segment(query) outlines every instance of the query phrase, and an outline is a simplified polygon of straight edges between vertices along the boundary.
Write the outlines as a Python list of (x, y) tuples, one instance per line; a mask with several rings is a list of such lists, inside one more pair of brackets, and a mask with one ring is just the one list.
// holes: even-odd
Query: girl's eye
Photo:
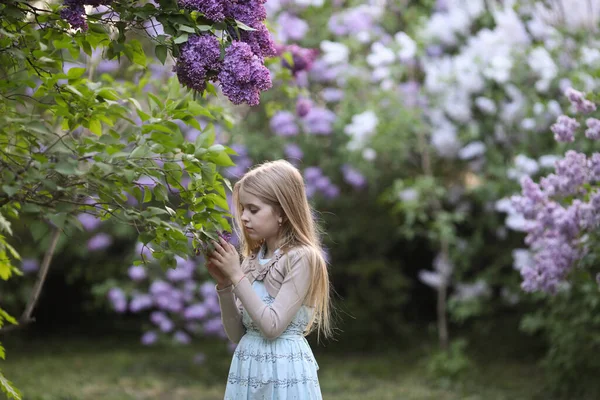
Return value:
[(259, 210), (254, 209), (249, 211), (253, 214), (254, 214)]

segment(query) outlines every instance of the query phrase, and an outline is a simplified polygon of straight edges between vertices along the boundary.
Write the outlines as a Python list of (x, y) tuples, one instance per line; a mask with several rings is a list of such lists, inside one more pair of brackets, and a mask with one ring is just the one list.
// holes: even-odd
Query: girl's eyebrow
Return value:
[(247, 204), (242, 203), (242, 206), (248, 207), (252, 206), (253, 207), (260, 208), (256, 205), (251, 203), (247, 203)]

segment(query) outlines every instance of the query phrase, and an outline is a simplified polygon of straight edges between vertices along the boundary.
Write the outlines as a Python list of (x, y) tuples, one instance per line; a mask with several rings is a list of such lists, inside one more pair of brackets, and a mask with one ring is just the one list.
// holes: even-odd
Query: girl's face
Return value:
[(239, 198), (242, 208), (239, 212), (241, 212), (241, 219), (247, 236), (254, 240), (259, 240), (263, 239), (268, 240), (276, 238), (279, 234), (279, 222), (281, 218), (276, 212), (272, 206), (263, 202), (258, 198), (240, 189)]

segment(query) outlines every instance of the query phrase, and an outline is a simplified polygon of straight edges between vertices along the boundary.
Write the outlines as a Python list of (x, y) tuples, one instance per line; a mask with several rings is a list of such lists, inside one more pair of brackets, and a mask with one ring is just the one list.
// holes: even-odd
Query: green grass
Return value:
[[(107, 338), (99, 340), (65, 339), (7, 342), (7, 361), (0, 364), (0, 369), (23, 391), (25, 400), (104, 400), (163, 399), (167, 400), (200, 399), (222, 399), (231, 356), (222, 343), (213, 341), (189, 347), (144, 347), (130, 339)], [(539, 397), (541, 373), (532, 363), (511, 361), (501, 358), (476, 362), (475, 367), (459, 381), (449, 384), (427, 378), (425, 372), (426, 347), (407, 350), (392, 350), (382, 354), (333, 354), (322, 348), (315, 352), (320, 366), (319, 377), (324, 398), (334, 400), (404, 399), (409, 400), (435, 399), (440, 400), (531, 400)], [(208, 356), (202, 365), (193, 364), (192, 358), (199, 351)]]

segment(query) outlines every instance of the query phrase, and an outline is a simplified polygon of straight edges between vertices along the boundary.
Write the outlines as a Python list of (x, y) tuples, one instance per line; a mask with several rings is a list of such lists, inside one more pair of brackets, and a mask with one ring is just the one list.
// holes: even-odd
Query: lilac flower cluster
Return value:
[(215, 79), (221, 67), (222, 63), (220, 59), (221, 54), (219, 41), (215, 36), (208, 34), (203, 35), (193, 35), (189, 37), (188, 41), (181, 46), (180, 55), (174, 68), (181, 83), (190, 88), (201, 92), (205, 90), (207, 79)]
[(80, 29), (85, 32), (88, 28), (85, 16), (85, 6), (87, 5), (97, 7), (110, 4), (113, 0), (64, 0), (64, 7), (61, 11), (60, 16), (70, 24), (73, 29)]
[(338, 186), (331, 182), (330, 178), (323, 174), (323, 171), (318, 167), (309, 167), (304, 170), (304, 177), (306, 184), (306, 193), (308, 197), (313, 197), (315, 194), (320, 193), (325, 197), (329, 199), (333, 199), (338, 197), (340, 193), (340, 190)]
[(593, 102), (586, 99), (585, 94), (572, 88), (568, 88), (565, 93), (571, 103), (575, 108), (579, 112), (585, 114), (591, 113), (596, 110), (596, 106)]
[[(586, 233), (596, 231), (600, 226), (600, 188), (593, 186), (600, 181), (600, 153), (594, 153), (589, 158), (584, 154), (569, 149), (562, 160), (555, 161), (555, 172), (543, 177), (538, 185), (528, 175), (521, 179), (522, 195), (512, 197), (512, 205), (526, 220), (525, 229), (527, 233), (526, 244), (530, 246), (534, 256), (525, 265), (521, 265), (520, 270), (523, 279), (522, 288), (527, 291), (543, 291), (554, 293), (566, 278), (574, 263), (591, 250), (586, 243)], [(573, 141), (575, 132), (580, 123), (576, 120), (563, 115), (552, 128), (557, 141)], [(578, 91), (568, 91), (569, 98), (574, 104), (585, 104)], [(588, 130), (597, 130), (599, 125), (591, 118), (587, 120)], [(586, 132), (586, 136), (594, 138), (595, 134)], [(594, 111), (589, 105), (585, 105), (586, 110)]]
[(270, 74), (269, 70), (264, 65), (263, 60), (253, 53), (249, 45), (243, 42), (235, 41), (225, 50), (225, 59), (221, 70), (218, 75), (223, 93), (235, 104), (240, 104), (245, 102), (251, 105), (255, 105), (259, 104), (260, 98), (260, 92), (269, 89), (272, 85)]
[(574, 119), (564, 115), (558, 117), (557, 122), (551, 126), (551, 130), (554, 134), (555, 140), (561, 142), (573, 142), (574, 140), (575, 131), (580, 127), (580, 124)]
[(221, 0), (179, 0), (178, 2), (180, 7), (201, 12), (207, 18), (214, 21), (218, 22), (222, 22), (225, 18), (225, 2)]
[(220, 316), (220, 307), (214, 283), (209, 282), (199, 283), (197, 263), (202, 260), (177, 258), (177, 266), (164, 272), (153, 261), (150, 249), (139, 245), (135, 253), (145, 251), (145, 257), (152, 262), (145, 265), (134, 265), (129, 268), (128, 275), (133, 284), (133, 289), (126, 291), (118, 287), (111, 288), (107, 295), (109, 301), (116, 312), (123, 313), (128, 311), (132, 313), (149, 312), (149, 320), (152, 327), (142, 335), (141, 342), (147, 346), (158, 342), (160, 338), (170, 338), (174, 343), (187, 344), (191, 342), (194, 335), (202, 334), (226, 338)]
[(295, 77), (302, 71), (310, 71), (318, 55), (318, 50), (316, 49), (303, 48), (295, 44), (277, 47), (277, 54), (281, 56), (285, 53), (291, 53), (292, 63), (291, 65), (283, 56), (281, 60), (282, 66), (290, 70)]

